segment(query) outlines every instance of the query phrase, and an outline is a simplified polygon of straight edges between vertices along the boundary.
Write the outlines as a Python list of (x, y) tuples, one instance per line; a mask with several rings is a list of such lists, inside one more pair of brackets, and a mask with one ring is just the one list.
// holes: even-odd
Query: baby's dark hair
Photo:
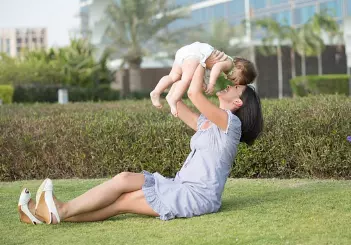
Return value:
[(240, 57), (233, 57), (234, 68), (235, 78), (234, 80), (236, 84), (245, 85), (247, 85), (253, 82), (257, 76), (257, 71), (253, 63), (250, 61), (244, 58)]

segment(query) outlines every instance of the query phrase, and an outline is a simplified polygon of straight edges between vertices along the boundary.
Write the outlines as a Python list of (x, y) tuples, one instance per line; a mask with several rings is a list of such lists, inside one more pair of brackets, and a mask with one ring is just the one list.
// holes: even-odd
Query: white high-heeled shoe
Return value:
[(31, 194), (27, 188), (24, 188), (21, 193), (18, 204), (18, 211), (20, 215), (20, 221), (24, 222), (25, 223), (37, 225), (35, 224), (42, 224), (42, 222), (35, 217), (30, 211), (28, 207), (28, 204), (31, 199)]
[(58, 223), (60, 223), (60, 219), (53, 197), (53, 185), (51, 180), (49, 179), (45, 179), (38, 189), (36, 196), (36, 205), (35, 209), (36, 211), (36, 215), (37, 215), (43, 218), (47, 224), (51, 224), (52, 222), (52, 215), (54, 215)]

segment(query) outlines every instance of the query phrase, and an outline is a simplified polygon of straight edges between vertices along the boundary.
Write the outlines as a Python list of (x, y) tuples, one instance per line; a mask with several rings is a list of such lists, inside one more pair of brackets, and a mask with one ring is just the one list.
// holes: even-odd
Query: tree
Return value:
[(265, 18), (263, 19), (254, 20), (252, 23), (255, 28), (260, 28), (265, 30), (265, 33), (262, 39), (263, 46), (260, 47), (259, 50), (263, 55), (268, 55), (275, 54), (277, 55), (278, 69), (278, 97), (283, 99), (283, 82), (282, 59), (282, 52), (281, 47), (282, 43), (286, 40), (288, 35), (286, 26), (281, 25), (280, 23), (271, 18)]
[(108, 26), (106, 30), (106, 35), (109, 43), (109, 47), (117, 58), (119, 58), (123, 61), (121, 67), (127, 64), (129, 68), (129, 84), (126, 84), (127, 87), (122, 86), (122, 94), (124, 95), (130, 91), (136, 91), (141, 89), (141, 81), (140, 66), (144, 56), (156, 47), (165, 42), (171, 43), (175, 41), (174, 35), (169, 34), (165, 35), (168, 25), (177, 20), (187, 16), (187, 12), (184, 10), (179, 11), (170, 9), (169, 1), (165, 0), (122, 0), (120, 1), (112, 1), (106, 10), (107, 16)]
[[(243, 29), (242, 25), (234, 26), (230, 25), (228, 21), (224, 19), (215, 19), (210, 22), (210, 26), (206, 28), (199, 28), (195, 29), (189, 37), (189, 42), (198, 41), (204, 42), (210, 44), (217, 49), (222, 51), (229, 55), (235, 55), (239, 56), (245, 53), (246, 48), (241, 45), (240, 39), (243, 35)], [(234, 43), (231, 42), (234, 41)]]
[(284, 27), (286, 28), (287, 39), (289, 40), (290, 44), (290, 54), (291, 66), (291, 70), (292, 78), (296, 78), (296, 74), (295, 53), (299, 45), (300, 41), (298, 31), (295, 27), (289, 26)]
[(316, 57), (317, 55), (318, 61), (318, 74), (321, 76), (323, 72), (322, 68), (322, 64), (321, 55), (325, 49), (325, 46), (322, 35), (325, 33), (326, 34), (331, 38), (338, 35), (339, 33), (339, 27), (337, 23), (334, 18), (330, 15), (328, 10), (326, 10), (314, 15), (309, 21), (310, 28), (315, 37), (311, 39), (315, 42), (314, 48), (315, 46), (314, 53)]
[[(311, 31), (311, 26), (307, 23), (302, 26), (298, 27), (296, 30), (297, 40), (298, 40), (295, 45), (296, 45), (296, 51), (301, 57), (301, 74), (302, 76), (306, 76), (306, 56), (312, 56), (315, 52), (315, 46), (318, 39), (318, 37), (314, 35)], [(312, 39), (314, 39), (317, 38), (317, 40), (312, 41)]]
[(28, 51), (30, 50), (23, 50), (21, 57), (11, 58), (4, 55), (0, 55), (0, 83), (22, 84), (56, 84), (85, 87), (89, 87), (96, 86), (102, 83), (110, 83), (112, 79), (112, 75), (107, 66), (108, 53), (105, 53), (97, 63), (94, 59), (95, 48), (85, 40), (77, 39), (73, 39), (69, 46), (57, 49)]
[(93, 54), (94, 54), (94, 47), (88, 42), (82, 39), (72, 39), (70, 45), (70, 46), (57, 50), (56, 56), (56, 60), (63, 69), (63, 73), (65, 78), (65, 84), (83, 87), (89, 87), (95, 85), (96, 73), (99, 69), (99, 62), (95, 62)]

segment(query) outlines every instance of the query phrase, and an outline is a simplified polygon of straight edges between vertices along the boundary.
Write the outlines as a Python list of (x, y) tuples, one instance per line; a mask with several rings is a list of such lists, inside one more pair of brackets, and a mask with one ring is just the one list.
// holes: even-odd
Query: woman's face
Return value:
[(246, 87), (245, 85), (234, 85), (232, 86), (228, 85), (226, 89), (219, 91), (216, 93), (217, 97), (221, 100), (225, 100), (229, 102), (234, 100), (240, 98), (242, 94)]
[(231, 106), (234, 104), (239, 100), (241, 101), (241, 99), (240, 98), (243, 92), (246, 88), (246, 85), (238, 85), (230, 86), (228, 85), (226, 89), (223, 90), (216, 93), (217, 96), (220, 102), (222, 108), (233, 110), (231, 108)]

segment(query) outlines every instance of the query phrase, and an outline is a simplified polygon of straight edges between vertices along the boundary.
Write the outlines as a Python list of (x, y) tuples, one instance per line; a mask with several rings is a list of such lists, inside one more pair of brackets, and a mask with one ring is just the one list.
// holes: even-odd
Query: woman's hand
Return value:
[(214, 50), (211, 55), (207, 58), (206, 63), (206, 67), (208, 68), (212, 68), (214, 64), (219, 63), (217, 62), (225, 61), (227, 57), (227, 55), (225, 55), (225, 53), (218, 50)]
[(198, 110), (207, 118), (221, 129), (225, 131), (227, 127), (228, 123), (228, 114), (210, 101), (203, 95), (203, 89), (202, 85), (203, 83), (203, 78), (205, 69), (199, 64), (193, 76), (192, 81), (188, 90), (188, 96), (191, 101)]

